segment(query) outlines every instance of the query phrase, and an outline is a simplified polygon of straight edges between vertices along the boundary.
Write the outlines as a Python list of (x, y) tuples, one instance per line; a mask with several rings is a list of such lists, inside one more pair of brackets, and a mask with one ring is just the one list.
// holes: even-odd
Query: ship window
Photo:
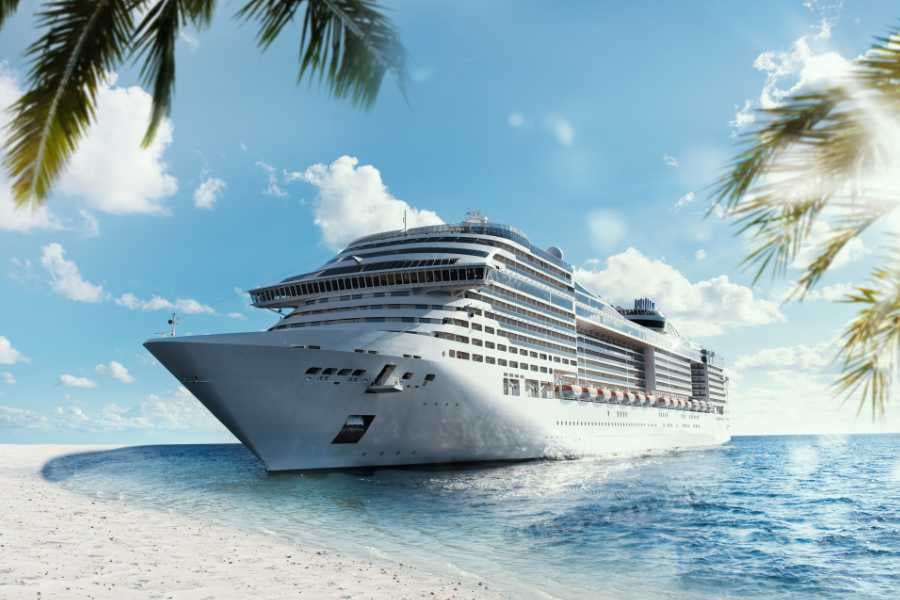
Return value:
[(472, 323), (470, 328), (480, 331), (482, 330), (482, 326), (480, 324), (476, 323)]
[(345, 369), (341, 369), (338, 373), (339, 376), (345, 376), (350, 374), (351, 373), (351, 369), (347, 368), (343, 368)]
[(484, 344), (485, 347), (490, 349), (494, 349), (495, 348), (495, 344), (494, 343), (489, 341), (485, 341)]
[(310, 345), (307, 347), (311, 350), (319, 350), (321, 346), (317, 345)]
[(503, 344), (498, 344), (497, 346), (497, 350), (501, 351), (505, 351), (507, 350), (507, 346)]
[(485, 358), (485, 362), (489, 364), (495, 364), (495, 358), (490, 356), (486, 356)]
[(330, 375), (335, 373), (336, 369), (332, 368), (327, 368), (322, 371), (323, 376), (324, 375)]
[(514, 347), (509, 347), (509, 352), (515, 354), (517, 354), (518, 353), (518, 349)]
[(541, 355), (540, 353), (540, 358), (543, 360), (547, 360), (547, 355), (542, 353)]
[(471, 341), (472, 344), (478, 346), (482, 346), (482, 342), (481, 340), (476, 338), (472, 338)]
[(405, 372), (402, 377), (403, 380), (408, 380), (412, 378), (413, 377), (413, 373), (411, 372)]
[(537, 365), (531, 365), (531, 367), (530, 367), (532, 371), (537, 371), (539, 370)]
[(517, 379), (505, 378), (503, 383), (504, 387), (503, 390), (505, 395), (516, 396), (520, 396), (520, 383)]
[(362, 349), (354, 349), (354, 352), (357, 353), (363, 353), (366, 351)]
[(509, 361), (509, 364), (510, 368), (518, 368), (518, 362), (516, 361)]
[(538, 357), (538, 353), (534, 351), (530, 351), (529, 354), (532, 358), (536, 358)]
[(435, 380), (435, 374), (426, 374), (424, 378), (424, 381), (427, 382), (431, 382)]
[(311, 367), (306, 370), (306, 374), (309, 375), (313, 375), (319, 373), (321, 369), (320, 367)]
[(449, 356), (451, 357), (455, 357), (456, 353), (457, 352), (453, 349), (450, 349), (449, 352)]
[(473, 354), (472, 356), (472, 360), (476, 362), (483, 362), (483, 356), (478, 354)]
[(538, 382), (535, 380), (526, 380), (525, 383), (526, 397), (538, 397)]
[(484, 331), (490, 334), (494, 334), (495, 333), (495, 329), (491, 327), (485, 326)]
[(457, 358), (462, 359), (468, 360), (470, 356), (469, 357), (469, 353), (459, 351), (461, 352), (457, 352)]
[(520, 369), (524, 370), (528, 370), (529, 367), (528, 364), (524, 363), (520, 363)]
[(553, 361), (558, 363), (561, 362), (560, 359), (561, 358), (557, 356), (553, 356)]
[(365, 374), (366, 370), (364, 369), (357, 369), (352, 371), (352, 376), (357, 377), (359, 377)]
[(506, 359), (500, 358), (498, 358), (497, 361), (499, 366), (507, 366), (507, 362)]
[(519, 354), (524, 356), (528, 356), (528, 352), (527, 349), (521, 348), (523, 349), (519, 349)]

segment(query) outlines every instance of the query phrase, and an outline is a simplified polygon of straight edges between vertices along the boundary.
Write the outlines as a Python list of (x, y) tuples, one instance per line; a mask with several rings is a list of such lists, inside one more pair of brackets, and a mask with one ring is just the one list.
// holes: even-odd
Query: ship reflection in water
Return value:
[(107, 499), (178, 511), (190, 516), (352, 552), (366, 551), (417, 564), (428, 570), (481, 577), (514, 597), (717, 598), (818, 598), (841, 597), (894, 598), (900, 582), (900, 436), (738, 438), (718, 449), (617, 460), (537, 461), (513, 464), (270, 474), (240, 445), (142, 447), (65, 456), (45, 466), (45, 477), (75, 491)]

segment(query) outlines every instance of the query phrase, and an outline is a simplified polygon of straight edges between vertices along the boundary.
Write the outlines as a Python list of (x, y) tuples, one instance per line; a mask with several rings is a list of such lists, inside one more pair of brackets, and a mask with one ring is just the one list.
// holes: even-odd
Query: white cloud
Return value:
[(107, 376), (111, 377), (123, 383), (129, 384), (134, 382), (135, 378), (131, 375), (126, 367), (117, 361), (110, 361), (109, 363), (96, 365), (95, 370), (98, 375)]
[(598, 251), (605, 250), (615, 246), (626, 237), (628, 229), (627, 223), (622, 215), (616, 211), (606, 210), (596, 210), (589, 213), (586, 220), (591, 246)]
[(569, 120), (561, 115), (557, 114), (552, 114), (547, 116), (545, 123), (547, 129), (556, 139), (562, 146), (571, 146), (574, 140), (575, 134), (575, 129)]
[[(34, 209), (27, 207), (16, 209), (14, 205), (11, 184), (6, 175), (6, 169), (0, 169), (0, 230), (24, 232), (35, 230), (61, 230), (63, 226), (59, 219), (45, 207)], [(0, 133), (5, 132), (12, 115), (5, 109), (19, 99), (22, 93), (13, 74), (0, 63)]]
[(216, 177), (207, 177), (196, 189), (193, 196), (195, 207), (205, 209), (211, 209), (221, 194), (227, 186), (225, 181)]
[(164, 310), (180, 312), (186, 314), (215, 314), (216, 311), (211, 307), (191, 298), (181, 298), (177, 299), (173, 302), (163, 297), (154, 294), (150, 299), (142, 300), (132, 293), (124, 293), (115, 299), (115, 303), (119, 305), (132, 310), (153, 311)]
[(27, 362), (28, 358), (13, 346), (9, 339), (4, 336), (0, 336), (0, 364), (10, 365), (22, 362)]
[(673, 156), (666, 153), (663, 153), (663, 161), (665, 165), (674, 168), (679, 168), (679, 162), (676, 157)]
[(47, 418), (39, 413), (26, 409), (15, 407), (0, 405), (0, 429), (24, 428), (28, 429), (43, 428), (47, 426)]
[(513, 112), (508, 115), (507, 122), (510, 127), (517, 128), (521, 127), (524, 123), (525, 119), (523, 114), (518, 112)]
[[(800, 247), (799, 251), (792, 265), (796, 269), (805, 269), (818, 255), (824, 246), (832, 237), (835, 231), (827, 221), (820, 219), (813, 223), (808, 237)], [(856, 261), (870, 253), (862, 238), (856, 237), (849, 241), (835, 257), (830, 268), (834, 270)]]
[(702, 249), (698, 249), (695, 253), (694, 255), (696, 260), (699, 262), (703, 261), (707, 258), (707, 254), (706, 250)]
[(141, 144), (151, 112), (152, 96), (139, 87), (115, 87), (115, 74), (97, 91), (97, 108), (95, 121), (79, 144), (59, 182), (58, 188), (61, 193), (82, 198), (88, 206), (102, 212), (117, 214), (168, 214), (168, 209), (162, 202), (177, 192), (177, 181), (168, 171), (162, 156), (173, 140), (173, 127), (167, 118), (162, 121), (152, 144), (146, 150)]
[(359, 161), (356, 157), (344, 155), (329, 165), (317, 164), (311, 166), (301, 173), (290, 174), (291, 179), (301, 179), (317, 187), (319, 191), (314, 208), (315, 222), (321, 230), (325, 243), (331, 248), (340, 249), (355, 238), (375, 232), (398, 229), (402, 226), (404, 211), (408, 228), (444, 223), (434, 211), (417, 209), (391, 195), (382, 180), (380, 172), (371, 165), (357, 166)]
[[(760, 106), (765, 109), (774, 108), (780, 105), (785, 98), (802, 91), (806, 92), (822, 86), (838, 82), (850, 71), (852, 63), (836, 52), (826, 50), (818, 52), (811, 47), (809, 36), (802, 36), (794, 42), (789, 51), (767, 51), (760, 54), (753, 63), (754, 68), (766, 74), (766, 81), (760, 95)], [(826, 41), (830, 35), (830, 25), (824, 25), (813, 38), (819, 41)]]
[(41, 263), (50, 275), (52, 289), (58, 294), (75, 301), (93, 303), (102, 301), (105, 296), (102, 286), (93, 284), (83, 279), (77, 266), (73, 261), (65, 259), (65, 251), (59, 243), (52, 243), (43, 247), (42, 252)]
[(734, 362), (733, 368), (738, 370), (757, 369), (780, 369), (789, 370), (795, 368), (806, 370), (827, 368), (832, 363), (837, 351), (834, 342), (826, 341), (818, 344), (810, 345), (801, 344), (763, 349), (751, 354), (740, 355)]
[(675, 208), (679, 209), (690, 204), (694, 201), (696, 197), (695, 192), (692, 191), (687, 193), (682, 196), (676, 201)]
[(8, 385), (16, 385), (16, 379), (13, 374), (7, 371), (2, 373), (2, 378), (4, 382)]
[(282, 198), (288, 195), (286, 191), (280, 187), (279, 182), (277, 169), (274, 167), (262, 161), (257, 161), (256, 165), (266, 173), (267, 177), (267, 184), (263, 191), (265, 195)]
[(634, 248), (629, 248), (625, 251), (607, 258), (605, 270), (576, 269), (575, 278), (588, 288), (616, 303), (629, 306), (635, 297), (649, 297), (655, 299), (659, 307), (680, 331), (692, 336), (707, 336), (718, 335), (736, 328), (785, 321), (784, 316), (775, 302), (756, 297), (750, 288), (733, 282), (725, 275), (697, 282), (691, 282), (675, 268), (662, 261), (647, 258)]
[(61, 374), (58, 380), (59, 384), (68, 387), (83, 389), (92, 389), (97, 387), (95, 382), (85, 377), (80, 377), (69, 374)]
[(857, 288), (853, 284), (847, 283), (836, 283), (814, 288), (805, 296), (805, 300), (821, 300), (833, 302), (837, 302), (843, 300)]
[(236, 320), (244, 320), (247, 318), (243, 313), (237, 312), (229, 312), (227, 315), (228, 318)]
[(756, 116), (753, 111), (752, 100), (746, 99), (743, 106), (735, 106), (736, 111), (734, 119), (729, 122), (732, 132), (732, 137), (737, 137), (738, 134), (756, 121)]

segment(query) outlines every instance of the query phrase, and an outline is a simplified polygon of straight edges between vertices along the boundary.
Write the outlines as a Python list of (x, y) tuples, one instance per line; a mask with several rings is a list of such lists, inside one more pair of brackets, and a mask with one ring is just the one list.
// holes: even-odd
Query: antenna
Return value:
[(176, 328), (178, 320), (175, 312), (173, 312), (170, 319), (167, 322), (170, 327), (169, 336), (174, 338), (176, 335)]
[(403, 226), (403, 234), (407, 233), (407, 211), (408, 210), (404, 209), (403, 214), (403, 222), (402, 220)]

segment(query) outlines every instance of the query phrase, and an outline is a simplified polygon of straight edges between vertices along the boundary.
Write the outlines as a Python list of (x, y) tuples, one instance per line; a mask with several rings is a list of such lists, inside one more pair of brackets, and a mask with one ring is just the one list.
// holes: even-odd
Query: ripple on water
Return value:
[(895, 598), (900, 581), (900, 435), (832, 438), (741, 438), (720, 449), (614, 460), (549, 461), (506, 465), (399, 469), (270, 475), (241, 445), (149, 446), (74, 455), (49, 462), (43, 476), (71, 489), (113, 501), (145, 504), (306, 543), (352, 551), (362, 542), (370, 555), (395, 558), (460, 575), (486, 577), (520, 597), (713, 598)]

